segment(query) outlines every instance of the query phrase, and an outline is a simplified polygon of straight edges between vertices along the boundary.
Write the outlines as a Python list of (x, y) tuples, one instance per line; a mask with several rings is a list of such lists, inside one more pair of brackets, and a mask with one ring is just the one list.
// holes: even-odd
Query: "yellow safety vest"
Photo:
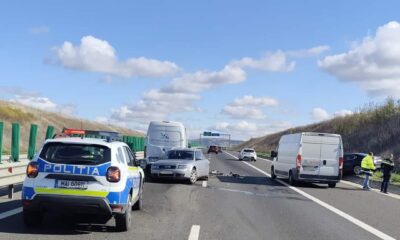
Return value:
[(361, 163), (361, 168), (365, 169), (374, 170), (376, 169), (374, 164), (372, 156), (368, 155), (364, 157)]

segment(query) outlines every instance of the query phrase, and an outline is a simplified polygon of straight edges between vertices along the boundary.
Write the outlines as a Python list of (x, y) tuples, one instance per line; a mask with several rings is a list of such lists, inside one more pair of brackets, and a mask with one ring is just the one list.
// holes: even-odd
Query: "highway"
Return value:
[(208, 155), (212, 170), (216, 170), (223, 175), (213, 175), (206, 181), (199, 181), (194, 185), (170, 181), (146, 182), (144, 193), (144, 210), (133, 213), (133, 228), (128, 232), (123, 233), (115, 232), (113, 219), (106, 226), (78, 224), (73, 219), (49, 214), (45, 219), (41, 227), (34, 229), (24, 227), (20, 210), (20, 192), (16, 192), (14, 201), (2, 196), (0, 200), (0, 239), (81, 239), (211, 239), (335, 239), (393, 239), (400, 238), (400, 200), (395, 198), (372, 192), (365, 192), (354, 186), (341, 183), (333, 190), (323, 185), (303, 184), (295, 188), (286, 186), (285, 182), (272, 180), (268, 177), (270, 161), (260, 159), (256, 162), (242, 162), (237, 160), (234, 153), (225, 153)]

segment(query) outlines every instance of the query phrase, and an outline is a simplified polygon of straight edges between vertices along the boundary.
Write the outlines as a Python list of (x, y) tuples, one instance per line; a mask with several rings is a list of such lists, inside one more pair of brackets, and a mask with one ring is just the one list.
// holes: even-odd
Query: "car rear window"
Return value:
[(67, 164), (90, 165), (96, 165), (108, 162), (111, 160), (111, 152), (109, 148), (105, 146), (93, 144), (94, 145), (84, 144), (78, 144), (60, 143), (55, 142), (51, 143), (47, 143), (43, 148), (39, 156), (41, 158), (47, 161), (52, 163)]
[(255, 152), (253, 151), (255, 150), (245, 149), (244, 152), (251, 153)]
[(180, 151), (174, 150), (168, 152), (168, 159), (172, 159), (189, 160), (193, 160), (194, 151), (186, 151), (178, 150)]

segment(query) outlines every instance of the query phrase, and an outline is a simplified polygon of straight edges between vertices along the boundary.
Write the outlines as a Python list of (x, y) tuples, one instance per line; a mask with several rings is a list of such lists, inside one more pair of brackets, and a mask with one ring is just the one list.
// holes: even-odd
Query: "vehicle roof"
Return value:
[(244, 148), (241, 150), (251, 150), (255, 151), (255, 149), (253, 148)]
[(88, 138), (74, 137), (65, 137), (67, 138), (63, 138), (49, 139), (44, 142), (46, 143), (53, 142), (72, 143), (92, 144), (102, 145), (104, 146), (111, 147), (117, 145), (125, 145), (125, 143), (118, 141), (107, 142), (105, 139)]
[(180, 122), (168, 121), (151, 121), (149, 125), (150, 127), (151, 125), (158, 126), (182, 126), (184, 125)]
[(192, 151), (199, 150), (201, 149), (191, 148), (184, 148), (176, 147), (178, 148), (173, 148), (168, 151), (172, 151), (179, 150), (186, 151)]

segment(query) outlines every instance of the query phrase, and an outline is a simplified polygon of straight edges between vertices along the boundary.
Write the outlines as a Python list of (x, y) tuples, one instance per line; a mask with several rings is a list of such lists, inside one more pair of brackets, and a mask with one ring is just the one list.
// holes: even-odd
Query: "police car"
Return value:
[(45, 212), (58, 212), (83, 216), (78, 219), (88, 219), (95, 223), (105, 223), (113, 217), (115, 218), (116, 228), (120, 231), (127, 231), (131, 224), (131, 210), (140, 210), (142, 206), (142, 199), (144, 174), (143, 170), (139, 167), (131, 150), (125, 143), (118, 141), (108, 141), (103, 139), (68, 137), (63, 137), (46, 141), (39, 153), (27, 166), (27, 176), (23, 184), (22, 196), (23, 214), (24, 223), (28, 226), (36, 226), (40, 224)]

